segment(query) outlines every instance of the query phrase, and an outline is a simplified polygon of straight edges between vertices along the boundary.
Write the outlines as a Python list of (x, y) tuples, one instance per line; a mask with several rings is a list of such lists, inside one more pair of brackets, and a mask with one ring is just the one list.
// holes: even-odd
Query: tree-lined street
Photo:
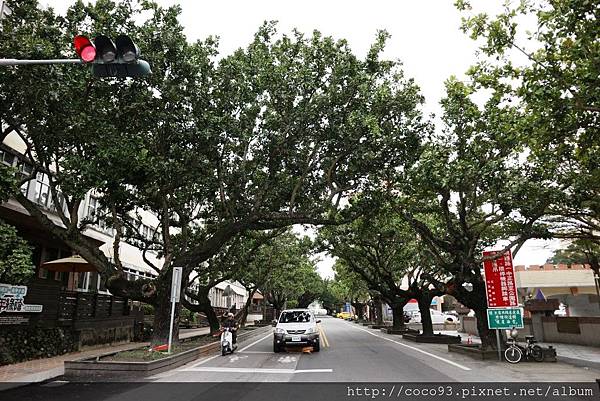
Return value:
[[(569, 365), (564, 363), (544, 364), (544, 369), (540, 371), (538, 363), (525, 363), (517, 365), (498, 364), (493, 361), (476, 361), (471, 358), (448, 353), (442, 345), (430, 345), (410, 343), (400, 338), (339, 319), (323, 318), (321, 328), (329, 342), (329, 346), (323, 346), (318, 353), (289, 352), (276, 354), (272, 352), (272, 333), (240, 344), (239, 350), (231, 355), (224, 356), (216, 355), (199, 359), (181, 367), (120, 387), (117, 393), (99, 393), (85, 395), (88, 400), (115, 400), (141, 396), (152, 389), (155, 383), (175, 383), (206, 382), (212, 385), (216, 382), (243, 383), (278, 382), (339, 382), (343, 383), (408, 382), (510, 382), (514, 381), (553, 382), (559, 377), (561, 382), (582, 382), (595, 380), (600, 371)], [(7, 400), (18, 399), (26, 394), (29, 400), (42, 400), (49, 390), (66, 401), (80, 399), (81, 394), (68, 391), (70, 385), (77, 389), (76, 382), (59, 381), (12, 390), (7, 393)], [(243, 399), (249, 388), (231, 389), (229, 395), (233, 399)], [(181, 387), (181, 398), (187, 394), (185, 387)], [(178, 397), (177, 391), (174, 387), (171, 396)]]
[[(53, 387), (66, 399), (76, 399), (74, 378), (96, 380), (102, 371), (126, 372), (107, 380), (126, 381), (136, 372), (132, 393), (149, 391), (150, 383), (211, 382), (509, 382), (592, 381), (598, 378), (597, 360), (556, 355), (555, 343), (576, 346), (595, 356), (600, 328), (600, 73), (600, 5), (589, 0), (529, 0), (492, 7), (489, 2), (456, 0), (451, 10), (457, 26), (473, 51), (467, 65), (439, 77), (441, 69), (428, 69), (429, 78), (415, 73), (404, 58), (407, 43), (425, 44), (424, 35), (448, 35), (417, 25), (397, 43), (386, 26), (376, 27), (361, 51), (332, 27), (340, 11), (358, 13), (348, 4), (328, 17), (332, 25), (306, 27), (306, 20), (293, 18), (301, 29), (269, 17), (277, 7), (255, 6), (262, 19), (235, 48), (223, 52), (217, 32), (199, 34), (186, 18), (186, 4), (165, 0), (73, 1), (57, 10), (37, 0), (0, 0), (0, 366), (57, 357), (98, 346), (99, 352), (82, 361), (67, 361), (64, 377), (42, 371), (51, 382), (11, 391), (15, 397), (28, 389), (38, 398)], [(412, 3), (368, 5), (370, 18), (401, 15), (392, 25), (409, 24), (405, 11), (421, 10), (420, 21), (447, 19), (438, 9), (424, 11)], [(434, 109), (422, 86), (435, 78), (439, 85)], [(90, 400), (130, 396), (116, 390), (85, 395)], [(287, 341), (307, 344), (306, 352), (278, 352)], [(442, 49), (430, 48), (438, 64), (455, 62)], [(553, 246), (547, 254), (528, 246), (532, 241)], [(139, 346), (110, 352), (111, 345), (131, 342)], [(184, 340), (179, 328), (199, 331)], [(233, 350), (233, 333), (241, 338), (238, 350)], [(196, 357), (219, 348), (219, 355)], [(533, 263), (517, 265), (522, 256)]]

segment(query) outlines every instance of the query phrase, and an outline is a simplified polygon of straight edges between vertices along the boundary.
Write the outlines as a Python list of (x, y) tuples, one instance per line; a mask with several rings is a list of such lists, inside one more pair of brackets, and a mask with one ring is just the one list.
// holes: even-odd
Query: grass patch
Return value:
[[(105, 356), (99, 360), (104, 361), (142, 362), (158, 360), (170, 356), (201, 346), (209, 344), (209, 343), (218, 342), (221, 338), (208, 335), (202, 335), (181, 340), (178, 344), (172, 346), (172, 351), (170, 355), (166, 352), (148, 351), (148, 347), (134, 349), (126, 351), (122, 351), (112, 355)], [(238, 336), (246, 331), (250, 331), (259, 327), (249, 326), (239, 331)]]
[(183, 352), (187, 351), (194, 348), (214, 342), (219, 340), (218, 337), (213, 337), (209, 335), (202, 335), (204, 336), (195, 337), (188, 340), (187, 339), (177, 344), (172, 346), (172, 351), (170, 355), (166, 352), (148, 351), (147, 347), (124, 351), (101, 358), (102, 361), (118, 361), (139, 362), (143, 362), (157, 360)]

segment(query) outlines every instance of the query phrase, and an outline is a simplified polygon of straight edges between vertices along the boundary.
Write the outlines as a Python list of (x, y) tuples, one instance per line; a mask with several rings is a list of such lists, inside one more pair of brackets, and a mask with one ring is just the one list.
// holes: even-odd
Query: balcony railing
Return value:
[(130, 311), (127, 299), (104, 294), (69, 291), (61, 291), (59, 295), (58, 314), (58, 319), (63, 322), (100, 319), (112, 317), (128, 316)]

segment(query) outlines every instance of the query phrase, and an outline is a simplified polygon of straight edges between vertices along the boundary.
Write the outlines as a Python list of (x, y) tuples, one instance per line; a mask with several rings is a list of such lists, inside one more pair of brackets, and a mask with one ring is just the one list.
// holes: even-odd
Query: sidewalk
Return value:
[[(557, 359), (562, 362), (582, 367), (589, 367), (597, 369), (600, 369), (600, 347), (586, 346), (582, 345), (558, 343), (540, 342), (539, 345), (546, 347), (551, 346), (555, 348), (557, 353)], [(450, 335), (460, 335), (464, 344), (470, 336), (466, 333), (462, 333), (455, 331), (439, 331), (439, 333)], [(482, 342), (478, 336), (471, 336), (472, 343), (478, 344)]]
[[(110, 352), (127, 350), (149, 345), (149, 342), (133, 342), (124, 344), (103, 346), (95, 348), (48, 358), (32, 360), (4, 366), (0, 366), (0, 390), (4, 390), (10, 388), (36, 382), (40, 382), (60, 376), (64, 374), (64, 361), (67, 361), (96, 356)], [(197, 335), (209, 333), (209, 327), (195, 329), (180, 329), (180, 339), (191, 337)]]

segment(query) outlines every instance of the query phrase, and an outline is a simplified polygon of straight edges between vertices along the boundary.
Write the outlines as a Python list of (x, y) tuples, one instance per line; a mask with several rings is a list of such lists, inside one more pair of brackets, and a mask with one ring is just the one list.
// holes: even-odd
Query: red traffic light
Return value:
[(96, 50), (94, 46), (88, 38), (81, 35), (79, 35), (74, 38), (74, 44), (75, 50), (80, 59), (85, 62), (91, 62), (95, 60), (96, 54)]

